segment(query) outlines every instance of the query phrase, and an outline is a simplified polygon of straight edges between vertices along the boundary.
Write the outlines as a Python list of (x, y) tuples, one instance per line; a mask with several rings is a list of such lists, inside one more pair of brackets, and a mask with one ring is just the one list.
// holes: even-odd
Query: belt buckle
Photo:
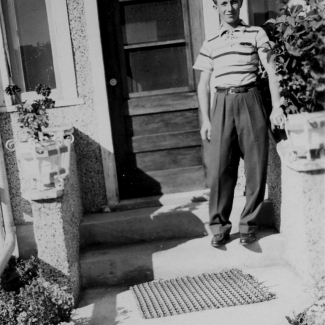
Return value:
[(233, 91), (236, 89), (233, 87), (231, 88), (230, 89), (229, 87), (228, 94), (234, 94), (237, 92)]

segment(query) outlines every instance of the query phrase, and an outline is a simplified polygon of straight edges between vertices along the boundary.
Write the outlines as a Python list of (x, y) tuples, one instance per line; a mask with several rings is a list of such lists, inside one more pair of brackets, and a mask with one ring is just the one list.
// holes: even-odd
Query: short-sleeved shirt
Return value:
[(250, 26), (241, 21), (240, 24), (234, 29), (230, 31), (221, 26), (216, 36), (204, 42), (193, 68), (198, 70), (210, 72), (212, 74), (211, 79), (211, 85), (214, 87), (229, 87), (245, 85), (256, 81), (259, 64), (259, 59), (265, 65), (267, 58), (267, 54), (263, 49), (269, 42), (268, 36), (261, 27)]

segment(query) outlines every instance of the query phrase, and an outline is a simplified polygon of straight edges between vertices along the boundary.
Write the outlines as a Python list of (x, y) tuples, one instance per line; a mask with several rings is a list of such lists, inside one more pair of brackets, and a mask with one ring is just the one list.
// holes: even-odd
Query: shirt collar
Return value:
[[(249, 25), (248, 25), (242, 20), (240, 20), (238, 25), (237, 26), (237, 27), (230, 31), (236, 32), (234, 31), (238, 31), (244, 33), (244, 32)], [(228, 32), (229, 30), (224, 27), (222, 23), (221, 24), (219, 30), (219, 34), (221, 38), (223, 34)]]

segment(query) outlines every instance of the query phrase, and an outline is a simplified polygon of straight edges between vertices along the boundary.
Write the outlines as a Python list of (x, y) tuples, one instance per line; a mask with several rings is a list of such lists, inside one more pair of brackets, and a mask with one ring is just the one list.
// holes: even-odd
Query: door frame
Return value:
[[(109, 111), (108, 95), (106, 86), (107, 82), (105, 75), (103, 52), (102, 51), (102, 42), (100, 32), (98, 6), (97, 1), (91, 0), (84, 0), (84, 12), (86, 21), (88, 41), (89, 59), (91, 63), (92, 73), (92, 84), (97, 86), (93, 90), (94, 97), (93, 98), (98, 126), (98, 142), (101, 148), (102, 160), (107, 200), (107, 204), (112, 205), (119, 203), (119, 188), (117, 178), (116, 162), (113, 144), (112, 121)], [(188, 0), (189, 21), (192, 43), (192, 47), (191, 52), (194, 59), (197, 57), (205, 37), (205, 33), (203, 15), (203, 6), (202, 1), (192, 0)], [(196, 89), (199, 79), (199, 73), (195, 70), (194, 79)]]

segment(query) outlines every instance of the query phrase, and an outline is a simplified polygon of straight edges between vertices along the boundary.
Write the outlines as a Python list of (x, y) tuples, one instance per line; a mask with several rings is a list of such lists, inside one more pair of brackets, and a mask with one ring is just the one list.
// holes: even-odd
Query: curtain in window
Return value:
[(37, 84), (41, 83), (49, 85), (52, 89), (56, 89), (56, 83), (54, 71), (53, 59), (48, 20), (45, 0), (1, 0), (2, 11), (5, 27), (10, 60), (10, 71), (14, 82), (25, 92), (34, 91)]

